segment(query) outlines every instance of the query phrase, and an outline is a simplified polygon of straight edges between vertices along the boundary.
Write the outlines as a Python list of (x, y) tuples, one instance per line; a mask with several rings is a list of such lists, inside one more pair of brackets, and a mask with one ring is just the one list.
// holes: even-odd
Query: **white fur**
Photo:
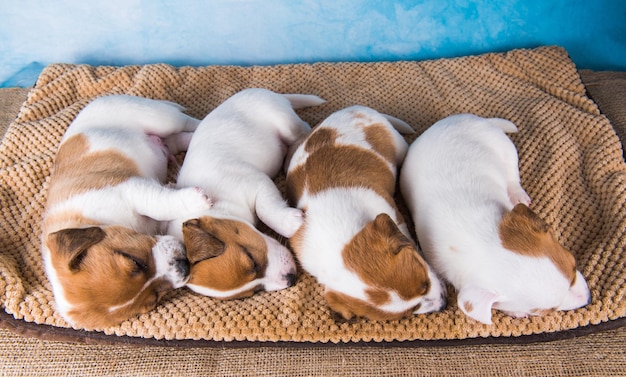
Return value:
[[(314, 95), (278, 94), (265, 89), (254, 88), (244, 90), (232, 96), (206, 116), (193, 136), (177, 181), (177, 187), (200, 186), (214, 199), (215, 205), (209, 210), (200, 210), (190, 216), (177, 219), (169, 224), (168, 233), (182, 240), (182, 225), (184, 221), (205, 215), (223, 218), (232, 218), (248, 223), (253, 229), (258, 219), (284, 237), (291, 237), (302, 224), (303, 215), (300, 210), (287, 205), (272, 179), (280, 171), (287, 149), (310, 130), (310, 126), (299, 117), (292, 108), (319, 105), (325, 101)], [(265, 288), (277, 286), (271, 279), (281, 278), (286, 265), (293, 269), (294, 264), (292, 255), (285, 247), (265, 236), (270, 257), (270, 262), (282, 262), (282, 267), (269, 265), (266, 274), (273, 274)]]
[(503, 248), (498, 231), (498, 225), (502, 215), (519, 203), (530, 204), (530, 199), (520, 184), (517, 152), (514, 145), (504, 132), (516, 132), (517, 128), (511, 122), (498, 118), (487, 119), (467, 114), (462, 114), (446, 118), (436, 123), (419, 137), (410, 148), (401, 171), (400, 186), (405, 200), (413, 216), (419, 241), (427, 260), (435, 270), (453, 284), (459, 292), (459, 303), (467, 301), (473, 303), (474, 310), (469, 314), (460, 303), (460, 308), (471, 317), (484, 323), (491, 323), (491, 307), (519, 316), (530, 314), (530, 310), (540, 308), (572, 309), (586, 304), (589, 299), (589, 291), (582, 275), (578, 272), (575, 286), (570, 289), (569, 282), (547, 258), (526, 257)]

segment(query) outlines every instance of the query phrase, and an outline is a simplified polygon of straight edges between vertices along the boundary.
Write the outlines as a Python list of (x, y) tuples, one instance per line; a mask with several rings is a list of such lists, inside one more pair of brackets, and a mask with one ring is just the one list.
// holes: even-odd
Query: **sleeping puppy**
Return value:
[(517, 150), (505, 132), (517, 132), (516, 126), (507, 120), (495, 118), (487, 119), (468, 114), (461, 114), (446, 118), (436, 123), (419, 137), (410, 148), (401, 172), (401, 191), (413, 215), (417, 235), (427, 260), (440, 275), (445, 278), (458, 290), (458, 306), (469, 317), (486, 324), (492, 324), (492, 307), (516, 317), (541, 314), (555, 310), (570, 310), (586, 305), (590, 299), (590, 293), (583, 275), (577, 271), (573, 255), (561, 246), (547, 224), (528, 207), (530, 199), (520, 184)]
[(287, 190), (289, 199), (305, 212), (305, 222), (289, 242), (303, 268), (314, 276), (325, 288), (324, 296), (330, 308), (346, 320), (358, 316), (376, 320), (397, 319), (412, 313), (425, 313), (441, 309), (445, 304), (445, 288), (419, 254), (393, 198), (396, 182), (396, 167), (404, 158), (407, 148), (406, 140), (392, 127), (412, 133), (410, 126), (398, 119), (383, 115), (367, 107), (354, 106), (334, 113), (318, 126), (296, 150), (289, 164), (287, 176)]
[(271, 178), (279, 172), (288, 147), (310, 130), (309, 125), (298, 117), (293, 108), (319, 105), (325, 101), (314, 95), (278, 94), (265, 89), (245, 89), (232, 96), (206, 116), (193, 136), (177, 181), (178, 187), (198, 186), (203, 188), (216, 203), (210, 210), (198, 211), (191, 216), (180, 218), (170, 223), (168, 232), (184, 241), (191, 266), (191, 276), (187, 286), (193, 291), (208, 296), (223, 299), (248, 297), (260, 290), (274, 291), (294, 285), (296, 277), (295, 263), (289, 250), (275, 240), (256, 229), (257, 218), (284, 237), (291, 237), (303, 222), (302, 211), (288, 207)]
[(51, 283), (57, 309), (69, 325), (92, 329), (112, 326), (155, 307), (160, 298), (170, 290), (183, 286), (188, 279), (189, 267), (182, 244), (170, 236), (153, 236), (160, 233), (163, 223), (198, 208), (209, 208), (211, 204), (206, 195), (198, 188), (178, 190), (163, 187), (161, 183), (165, 178), (171, 152), (164, 142), (176, 148), (184, 148), (199, 121), (182, 113), (181, 107), (173, 103), (123, 95), (115, 95), (96, 99), (86, 106), (70, 125), (61, 142), (51, 176), (46, 209), (43, 220), (42, 253), (47, 275)]

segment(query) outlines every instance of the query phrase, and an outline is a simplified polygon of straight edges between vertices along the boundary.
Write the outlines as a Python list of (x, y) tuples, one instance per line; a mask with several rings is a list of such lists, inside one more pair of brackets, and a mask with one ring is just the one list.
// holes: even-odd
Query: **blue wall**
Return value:
[(108, 0), (96, 1), (74, 0), (0, 0), (0, 86), (31, 86), (44, 65), (57, 62), (117, 65), (163, 62), (178, 65), (235, 64), (241, 65), (333, 61), (419, 60), (503, 51), (514, 48), (556, 44), (565, 47), (579, 68), (626, 70), (626, 0), (516, 0), (482, 1), (459, 0), (383, 1), (349, 0), (219, 0), (205, 1), (183, 0)]

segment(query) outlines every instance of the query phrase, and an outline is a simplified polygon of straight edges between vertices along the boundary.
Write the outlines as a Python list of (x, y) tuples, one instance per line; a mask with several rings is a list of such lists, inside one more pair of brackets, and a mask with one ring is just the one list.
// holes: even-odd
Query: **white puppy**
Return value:
[(189, 268), (182, 243), (169, 236), (159, 236), (163, 223), (200, 208), (209, 208), (211, 203), (199, 188), (179, 190), (164, 187), (161, 182), (165, 179), (170, 151), (160, 138), (167, 138), (170, 145), (184, 148), (199, 121), (182, 113), (181, 107), (173, 103), (123, 95), (115, 95), (96, 99), (86, 106), (70, 125), (61, 142), (53, 168), (43, 222), (42, 249), (47, 275), (51, 283), (57, 309), (69, 324), (89, 328), (107, 327), (154, 308), (161, 297), (170, 290), (183, 286), (188, 278)]
[(496, 118), (487, 119), (468, 114), (461, 114), (448, 117), (436, 123), (426, 131), (411, 145), (403, 166), (400, 180), (401, 190), (414, 219), (417, 236), (428, 262), (458, 290), (458, 306), (467, 316), (487, 324), (491, 324), (492, 308), (501, 310), (513, 316), (540, 315), (552, 310), (570, 310), (586, 305), (590, 299), (590, 293), (583, 275), (577, 271), (573, 255), (561, 246), (547, 224), (528, 208), (530, 199), (520, 184), (517, 150), (505, 132), (517, 132), (516, 126), (507, 120)]
[(184, 241), (191, 264), (191, 276), (188, 287), (198, 293), (222, 299), (246, 297), (261, 289), (270, 290), (282, 289), (294, 284), (296, 269), (292, 254), (284, 246), (256, 229), (257, 218), (284, 237), (291, 237), (302, 224), (303, 216), (300, 210), (288, 206), (272, 180), (279, 171), (288, 148), (311, 129), (309, 125), (298, 117), (293, 108), (320, 105), (325, 101), (314, 95), (278, 94), (265, 89), (246, 89), (232, 96), (206, 116), (193, 136), (177, 181), (178, 187), (200, 186), (216, 201), (214, 207), (174, 221), (170, 224), (168, 232)]

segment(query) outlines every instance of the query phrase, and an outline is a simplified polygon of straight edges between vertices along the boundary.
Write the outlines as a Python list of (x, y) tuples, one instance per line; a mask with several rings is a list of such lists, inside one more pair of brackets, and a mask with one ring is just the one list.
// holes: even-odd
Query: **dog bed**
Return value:
[[(565, 50), (557, 46), (468, 57), (419, 62), (371, 63), (325, 63), (258, 67), (211, 66), (178, 68), (163, 64), (119, 67), (55, 64), (45, 68), (0, 145), (0, 207), (2, 212), (0, 242), (0, 302), (5, 312), (0, 319), (7, 326), (51, 337), (109, 342), (173, 344), (324, 344), (329, 343), (398, 344), (485, 339), (508, 342), (548, 339), (558, 334), (588, 332), (623, 325), (625, 316), (626, 170), (619, 141), (609, 122), (587, 95), (576, 68)], [(418, 132), (406, 140), (411, 141), (438, 119), (455, 113), (468, 112), (487, 117), (502, 117), (513, 121), (521, 131), (511, 137), (519, 152), (522, 183), (533, 200), (532, 208), (554, 228), (562, 244), (575, 253), (578, 267), (587, 279), (593, 298), (589, 305), (578, 310), (552, 313), (542, 317), (513, 318), (494, 311), (493, 325), (483, 325), (464, 316), (456, 305), (453, 290), (445, 310), (395, 321), (372, 321), (363, 319), (338, 323), (321, 298), (322, 289), (311, 276), (301, 271), (296, 286), (280, 291), (260, 293), (245, 300), (221, 301), (198, 295), (185, 288), (170, 293), (155, 310), (111, 328), (93, 329), (73, 329), (58, 315), (40, 257), (40, 222), (45, 204), (50, 170), (63, 132), (86, 103), (99, 96), (123, 93), (178, 102), (187, 108), (190, 115), (201, 118), (236, 91), (250, 87), (263, 87), (282, 93), (313, 93), (328, 100), (324, 105), (298, 111), (302, 118), (314, 126), (335, 110), (354, 104), (365, 105), (406, 120)], [(276, 177), (278, 187), (284, 189), (284, 176)]]

